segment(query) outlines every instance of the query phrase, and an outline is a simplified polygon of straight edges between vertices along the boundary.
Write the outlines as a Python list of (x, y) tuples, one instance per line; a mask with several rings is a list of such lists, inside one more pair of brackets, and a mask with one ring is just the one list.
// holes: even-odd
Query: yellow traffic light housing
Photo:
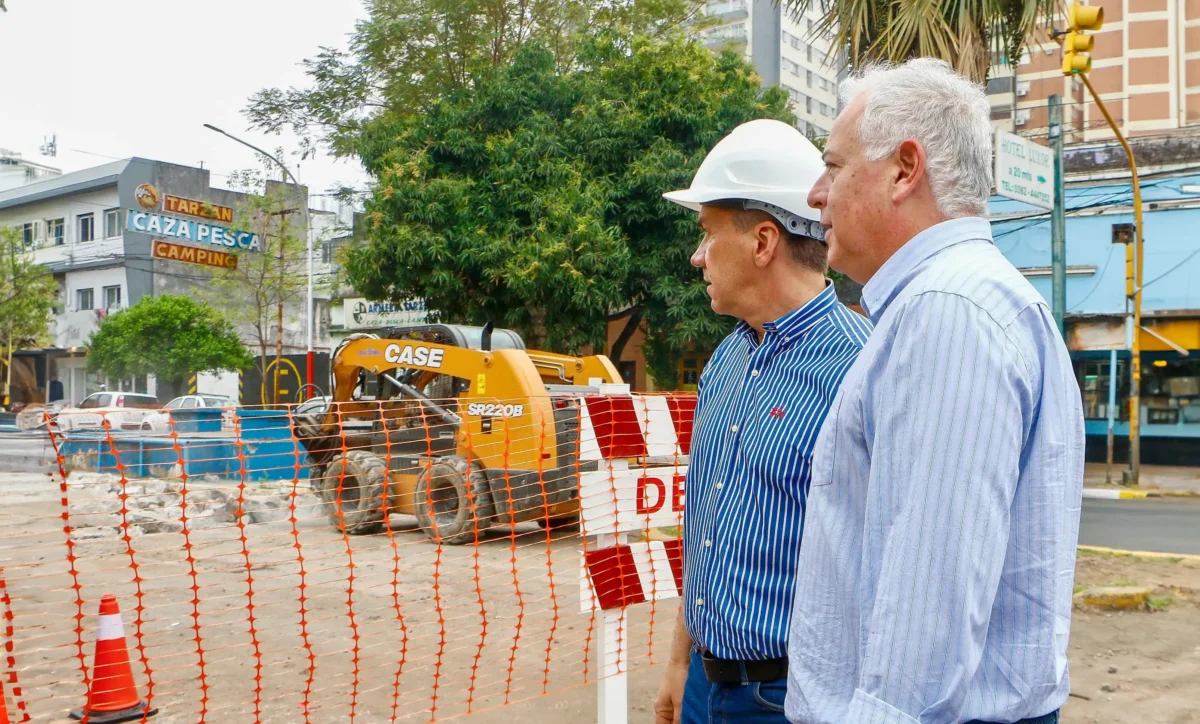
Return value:
[(1103, 8), (1098, 6), (1085, 6), (1076, 1), (1068, 8), (1067, 19), (1070, 31), (1065, 34), (1063, 44), (1063, 56), (1062, 71), (1064, 75), (1089, 72), (1091, 68), (1091, 58), (1083, 54), (1091, 52), (1094, 46), (1094, 38), (1084, 35), (1085, 31), (1097, 31), (1103, 26)]
[(1098, 6), (1086, 6), (1076, 2), (1071, 5), (1068, 21), (1071, 29), (1075, 31), (1098, 31), (1103, 26), (1103, 8)]
[(1094, 46), (1094, 38), (1075, 32), (1068, 32), (1063, 45), (1063, 61), (1062, 70), (1064, 75), (1069, 75), (1080, 72), (1089, 72), (1091, 68), (1091, 58), (1080, 54), (1090, 52)]

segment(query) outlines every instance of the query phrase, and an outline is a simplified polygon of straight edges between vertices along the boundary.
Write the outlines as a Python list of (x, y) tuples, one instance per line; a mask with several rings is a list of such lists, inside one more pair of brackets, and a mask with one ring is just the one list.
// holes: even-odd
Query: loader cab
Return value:
[[(478, 350), (484, 349), (484, 345), (487, 328), (475, 326), (438, 324), (396, 326), (387, 329), (382, 336), (387, 339), (408, 339)], [(491, 329), (489, 350), (508, 349), (525, 350), (526, 346), (520, 335), (516, 331), (505, 329)]]

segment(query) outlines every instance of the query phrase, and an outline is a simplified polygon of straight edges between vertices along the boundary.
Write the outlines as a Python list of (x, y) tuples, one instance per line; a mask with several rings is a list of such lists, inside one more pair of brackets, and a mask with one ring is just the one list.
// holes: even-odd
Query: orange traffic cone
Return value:
[(93, 661), (92, 678), (86, 708), (70, 711), (70, 718), (82, 719), (86, 716), (90, 724), (109, 724), (143, 718), (156, 714), (158, 709), (152, 709), (139, 697), (134, 680), (124, 636), (123, 624), (116, 598), (113, 594), (106, 594), (101, 598), (96, 644)]

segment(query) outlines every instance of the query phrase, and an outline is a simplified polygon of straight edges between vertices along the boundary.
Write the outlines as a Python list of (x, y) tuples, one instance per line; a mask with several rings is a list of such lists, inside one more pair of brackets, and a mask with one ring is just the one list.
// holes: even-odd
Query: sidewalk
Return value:
[(1140, 486), (1133, 488), (1119, 485), (1124, 465), (1114, 464), (1112, 471), (1113, 484), (1106, 483), (1106, 465), (1102, 463), (1087, 463), (1085, 467), (1084, 489), (1086, 497), (1118, 499), (1150, 497), (1200, 497), (1200, 467), (1146, 465), (1142, 465)]

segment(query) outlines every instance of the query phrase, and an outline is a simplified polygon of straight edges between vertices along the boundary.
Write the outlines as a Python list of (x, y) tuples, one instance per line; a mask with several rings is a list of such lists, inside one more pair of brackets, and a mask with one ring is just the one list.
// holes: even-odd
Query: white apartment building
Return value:
[[(108, 381), (86, 373), (87, 342), (104, 317), (154, 295), (177, 294), (205, 299), (200, 293), (216, 266), (231, 255), (261, 253), (262, 243), (255, 235), (232, 228), (234, 209), (245, 202), (245, 194), (210, 186), (210, 171), (133, 157), (0, 192), (0, 227), (16, 227), (34, 261), (49, 267), (59, 284), (59, 301), (50, 330), (51, 342), (45, 348), (19, 351), (14, 360), (14, 402), (66, 400), (74, 403), (103, 388), (156, 394), (168, 398), (181, 391), (163, 389), (153, 377)], [(321, 261), (322, 242), (337, 229), (339, 214), (313, 209), (308, 230), (314, 244), (314, 273), (318, 278), (330, 275), (330, 264)], [(304, 301), (295, 309), (285, 309), (284, 353), (303, 354), (308, 344)], [(201, 376), (201, 391), (238, 397), (237, 375)], [(316, 344), (328, 348), (328, 294), (317, 300)], [(251, 346), (245, 329), (242, 340)]]
[(61, 170), (23, 158), (21, 154), (4, 148), (0, 148), (0, 191), (3, 191), (61, 175)]
[(844, 64), (839, 56), (830, 54), (831, 43), (828, 37), (816, 31), (821, 15), (818, 8), (811, 8), (803, 17), (794, 18), (773, 0), (727, 0), (707, 3), (706, 13), (715, 23), (700, 32), (702, 41), (707, 47), (718, 51), (727, 47), (740, 48), (754, 65), (766, 85), (778, 85), (789, 94), (799, 129), (814, 138), (827, 136), (837, 113), (838, 101), (837, 94), (838, 80)]

